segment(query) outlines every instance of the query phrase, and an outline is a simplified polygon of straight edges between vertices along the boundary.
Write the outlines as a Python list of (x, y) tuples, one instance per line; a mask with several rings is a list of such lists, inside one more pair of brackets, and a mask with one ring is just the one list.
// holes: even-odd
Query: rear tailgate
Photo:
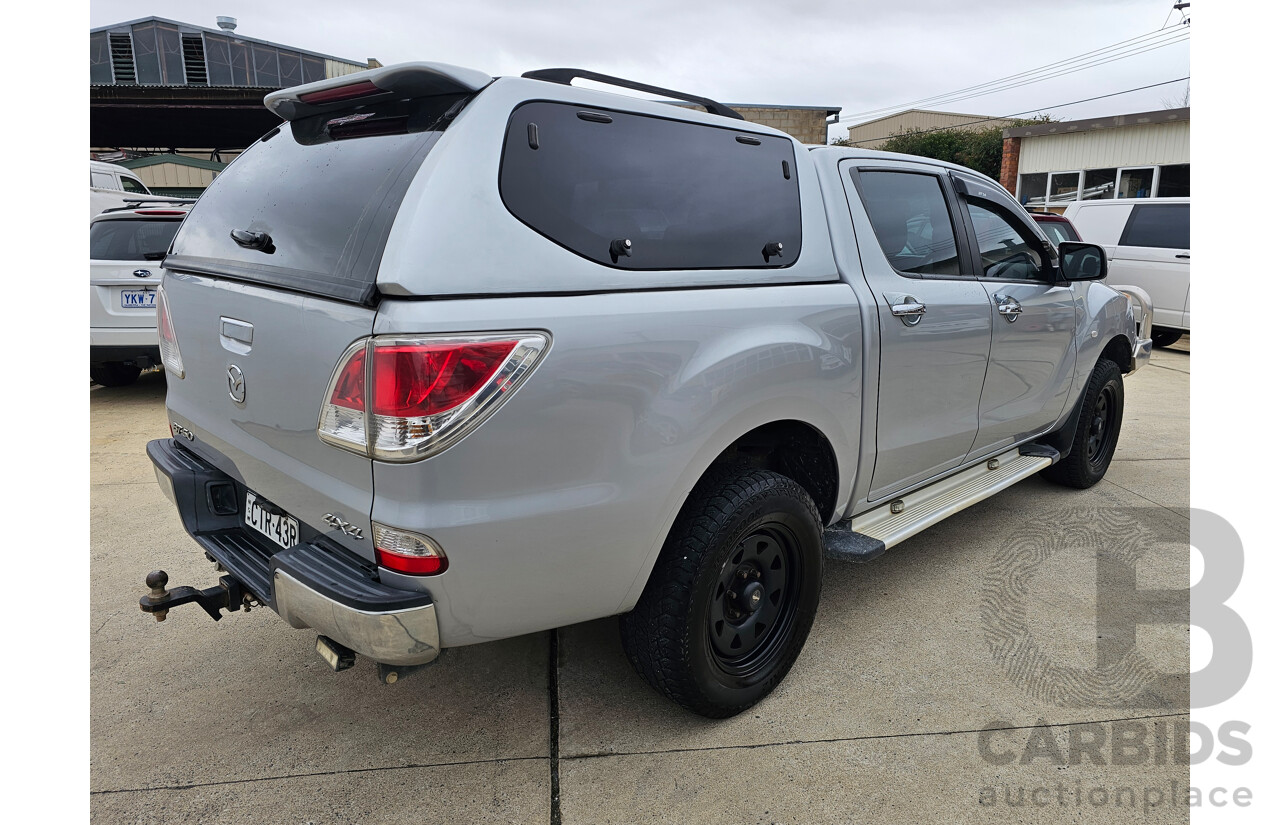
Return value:
[(90, 327), (95, 328), (155, 328), (155, 291), (160, 283), (161, 270), (158, 262), (90, 261)]
[[(375, 312), (372, 308), (226, 280), (172, 272), (165, 279), (165, 290), (186, 373), (181, 380), (170, 374), (167, 401), (171, 421), (187, 428), (195, 438), (179, 442), (307, 526), (325, 533), (325, 514), (331, 514), (353, 524), (366, 538), (372, 534), (368, 522), (372, 499), (371, 460), (322, 443), (317, 435), (317, 424), (327, 384), (342, 353), (351, 342), (370, 333)], [(332, 537), (364, 557), (372, 560), (370, 543), (338, 533)], [(243, 401), (234, 400), (228, 376), (234, 367), (240, 378)]]
[(316, 431), (326, 391), (342, 354), (354, 341), (371, 334), (377, 303), (376, 279), (386, 237), (410, 182), (464, 95), (454, 94), (408, 100), (383, 97), (373, 103), (315, 114), (276, 128), (234, 161), (205, 192), (187, 216), (165, 261), (164, 291), (183, 364), (184, 376), (169, 375), (167, 404), (173, 421), (193, 436), (179, 442), (243, 484), (237, 493), (278, 508), (299, 521), (301, 539), (318, 530), (367, 559), (373, 559), (369, 518), (372, 505), (372, 460), (322, 442)]

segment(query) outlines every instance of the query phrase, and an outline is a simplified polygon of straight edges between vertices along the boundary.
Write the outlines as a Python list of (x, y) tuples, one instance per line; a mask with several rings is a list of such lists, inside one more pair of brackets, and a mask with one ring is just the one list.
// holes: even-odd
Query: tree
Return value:
[[(918, 129), (901, 132), (889, 138), (879, 149), (886, 151), (922, 156), (947, 161), (968, 167), (995, 179), (999, 179), (1003, 148), (1003, 129), (1050, 121), (1048, 116), (1032, 119), (1017, 120), (1007, 126), (996, 126), (974, 130), (965, 130), (953, 128), (928, 130)], [(852, 144), (846, 139), (838, 139), (832, 144), (847, 146)]]

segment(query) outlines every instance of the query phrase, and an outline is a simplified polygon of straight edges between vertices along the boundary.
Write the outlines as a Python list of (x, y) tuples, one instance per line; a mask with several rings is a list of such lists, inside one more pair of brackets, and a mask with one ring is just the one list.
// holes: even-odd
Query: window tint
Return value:
[[(338, 138), (342, 118), (328, 113), (291, 122), (249, 148), (218, 175), (193, 208), (174, 244), (174, 265), (361, 303), (371, 299), (383, 248), (400, 203), (420, 165), (441, 132), (430, 130), (461, 96), (447, 95), (402, 102), (393, 101), (360, 109), (370, 118), (356, 122), (363, 126), (399, 128), (402, 133)], [(232, 229), (267, 233), (274, 248), (270, 253), (239, 246), (230, 236)]]
[(1039, 277), (1042, 262), (1040, 253), (1016, 227), (1002, 215), (980, 204), (969, 202), (967, 208), (973, 224), (981, 258), (983, 276), (1003, 280), (1033, 280)]
[(858, 173), (859, 189), (880, 245), (892, 265), (900, 272), (915, 274), (960, 275), (955, 237), (949, 211), (938, 178), (930, 174), (882, 171), (863, 171)]
[(1190, 197), (1190, 177), (1189, 164), (1178, 164), (1161, 166), (1158, 188), (1158, 197)]
[[(513, 215), (539, 233), (581, 255), (602, 264), (635, 270), (779, 267), (796, 261), (802, 241), (798, 182), (791, 140), (628, 113), (595, 111), (560, 103), (534, 102), (517, 107), (509, 122), (500, 176), (501, 199)], [(630, 241), (630, 255), (613, 255), (625, 241)]]
[(150, 194), (148, 190), (138, 181), (129, 177), (122, 175), (120, 179), (122, 189), (127, 192), (141, 194)]
[(92, 222), (90, 232), (90, 258), (96, 260), (158, 260), (164, 257), (180, 225), (180, 220), (115, 219)]
[(1121, 246), (1151, 247), (1177, 249), (1190, 249), (1189, 222), (1190, 204), (1141, 204), (1134, 206), (1119, 242)]

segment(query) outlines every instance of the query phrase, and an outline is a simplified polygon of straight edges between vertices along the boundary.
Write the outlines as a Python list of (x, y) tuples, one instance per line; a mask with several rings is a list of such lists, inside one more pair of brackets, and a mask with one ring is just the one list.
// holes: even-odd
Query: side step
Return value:
[(1054, 448), (1033, 444), (1010, 450), (986, 462), (952, 475), (924, 488), (894, 499), (826, 530), (824, 536), (826, 558), (863, 563), (876, 558), (888, 549), (946, 518), (997, 493), (1055, 463), (1059, 456)]

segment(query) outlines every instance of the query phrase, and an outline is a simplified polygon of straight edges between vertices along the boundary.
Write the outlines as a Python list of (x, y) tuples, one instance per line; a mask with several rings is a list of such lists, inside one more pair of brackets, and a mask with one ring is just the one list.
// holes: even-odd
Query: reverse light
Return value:
[(163, 283), (157, 289), (157, 297), (156, 302), (159, 345), (162, 363), (167, 371), (180, 379), (185, 377), (184, 367)]
[(413, 575), (432, 575), (444, 572), (449, 564), (444, 552), (436, 542), (426, 536), (386, 526), (373, 522), (372, 526), (376, 558), (378, 565), (397, 572)]
[(540, 331), (475, 335), (422, 336), (381, 336), (353, 343), (344, 353), (329, 384), (318, 427), (319, 437), (327, 443), (385, 461), (414, 461), (437, 454), (463, 438), (496, 411), (529, 375), (547, 348), (549, 337)]

